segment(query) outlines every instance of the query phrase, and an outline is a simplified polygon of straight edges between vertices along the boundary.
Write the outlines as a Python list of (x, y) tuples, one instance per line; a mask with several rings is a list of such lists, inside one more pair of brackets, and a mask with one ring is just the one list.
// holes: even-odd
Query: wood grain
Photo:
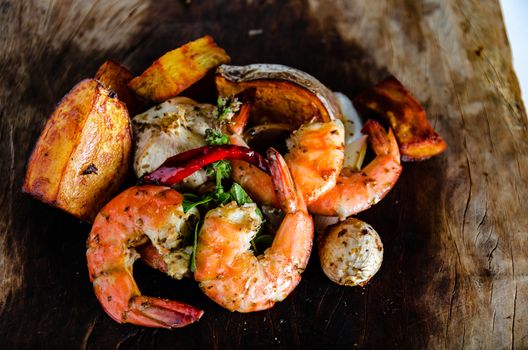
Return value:
[[(0, 160), (0, 206), (0, 348), (222, 348), (456, 348), (528, 348), (528, 166), (528, 122), (511, 62), (511, 55), (497, 1), (454, 0), (396, 1), (339, 0), (245, 1), (149, 1), (131, 0), (116, 2), (47, 1), (25, 2), (0, 0)], [(206, 314), (197, 325), (171, 332), (116, 324), (100, 309), (88, 280), (84, 253), (88, 226), (21, 193), (25, 163), (48, 115), (63, 95), (82, 78), (93, 76), (99, 64), (112, 57), (139, 73), (163, 53), (203, 34), (211, 34), (238, 64), (263, 62), (288, 64), (311, 73), (333, 89), (351, 95), (393, 73), (420, 99), (437, 130), (450, 146), (445, 154), (424, 163), (406, 164), (398, 185), (380, 204), (359, 216), (379, 231), (385, 246), (384, 266), (366, 288), (342, 288), (327, 281), (314, 258), (294, 294), (269, 311), (245, 315), (225, 311), (206, 298), (191, 281), (176, 282), (137, 263), (136, 276), (144, 293), (178, 299), (205, 308)]]

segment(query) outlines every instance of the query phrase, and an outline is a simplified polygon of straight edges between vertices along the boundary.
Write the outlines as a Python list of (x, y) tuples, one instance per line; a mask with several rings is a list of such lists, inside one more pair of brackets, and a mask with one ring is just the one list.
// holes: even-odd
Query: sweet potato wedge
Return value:
[(247, 89), (255, 89), (255, 101), (252, 111), (252, 116), (258, 120), (255, 124), (261, 124), (268, 121), (291, 124), (297, 127), (310, 120), (327, 121), (338, 117), (340, 113), (333, 94), (321, 83), (307, 73), (286, 66), (271, 64), (254, 64), (246, 66), (234, 66), (222, 65), (217, 70), (215, 81), (219, 95), (225, 97), (235, 95)]
[(91, 222), (99, 210), (121, 186), (130, 168), (132, 151), (130, 120), (125, 105), (113, 96), (111, 92), (94, 79), (88, 79), (80, 82), (64, 97), (48, 120), (29, 159), (23, 191), (46, 203), (59, 208), (83, 220)]
[(130, 81), (128, 86), (139, 95), (150, 100), (157, 102), (161, 102), (175, 96), (205, 76), (207, 73), (221, 64), (228, 63), (230, 58), (223, 49), (217, 46), (212, 37), (208, 35), (188, 43), (180, 47), (165, 54), (157, 60), (139, 76)]
[(125, 103), (128, 109), (130, 116), (133, 116), (143, 111), (145, 105), (145, 101), (134, 93), (127, 85), (134, 77), (132, 73), (127, 68), (112, 60), (108, 60), (100, 66), (94, 78), (99, 81), (104, 87), (117, 93), (118, 99)]
[(373, 116), (380, 116), (391, 126), (395, 133), (400, 149), (401, 157), (403, 161), (419, 161), (424, 160), (441, 153), (446, 149), (447, 145), (443, 138), (434, 131), (427, 118), (425, 111), (418, 101), (412, 95), (396, 78), (391, 76), (354, 98), (353, 103), (355, 107), (362, 116), (372, 117)]

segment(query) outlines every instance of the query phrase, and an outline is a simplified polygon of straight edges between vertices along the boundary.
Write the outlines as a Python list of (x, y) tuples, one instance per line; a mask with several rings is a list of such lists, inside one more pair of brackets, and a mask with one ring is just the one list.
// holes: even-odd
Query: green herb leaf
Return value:
[(198, 220), (195, 227), (194, 232), (194, 238), (192, 250), (191, 262), (190, 271), (194, 273), (196, 269), (196, 252), (198, 236), (198, 231), (200, 224), (200, 220)]
[(208, 145), (222, 145), (229, 144), (229, 136), (225, 134), (223, 134), (220, 130), (216, 129), (206, 129), (205, 134), (205, 140)]
[(227, 192), (224, 192), (222, 187), (221, 191), (217, 189), (213, 194), (215, 201), (218, 205), (224, 205), (232, 201), (231, 195)]
[(230, 195), (232, 199), (236, 201), (238, 205), (242, 205), (247, 203), (251, 203), (253, 202), (249, 196), (245, 191), (239, 184), (235, 182), (232, 186), (229, 192)]
[(225, 178), (229, 178), (231, 175), (231, 166), (229, 161), (225, 160), (221, 160), (211, 164), (206, 167), (206, 175), (209, 176), (215, 174), (216, 174), (217, 182), (216, 180), (216, 185), (218, 185), (219, 181), (218, 182), (219, 178), (221, 180)]
[(219, 97), (217, 100), (217, 108), (214, 112), (214, 116), (222, 122), (225, 121), (230, 121), (231, 119), (240, 108), (242, 103), (236, 98), (227, 98)]
[(219, 96), (217, 99), (217, 105), (219, 109), (224, 109), (228, 102), (228, 98), (226, 98)]
[(184, 213), (186, 213), (193, 208), (197, 207), (199, 205), (203, 205), (208, 203), (212, 201), (214, 199), (208, 194), (202, 197), (200, 197), (194, 194), (190, 193), (187, 193), (183, 195), (184, 199), (182, 203)]
[[(257, 215), (261, 218), (263, 223), (266, 221), (266, 220), (261, 210), (259, 209), (261, 208), (256, 207), (256, 211)], [(263, 225), (262, 226), (263, 228)]]
[(231, 165), (229, 161), (227, 160), (221, 160), (214, 163), (213, 164), (214, 171), (218, 174), (216, 175), (222, 178), (220, 179), (229, 178), (231, 175)]

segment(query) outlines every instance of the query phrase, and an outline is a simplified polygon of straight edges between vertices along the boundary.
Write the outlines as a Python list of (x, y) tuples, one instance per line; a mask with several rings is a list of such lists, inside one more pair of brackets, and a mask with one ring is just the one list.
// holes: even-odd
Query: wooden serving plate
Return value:
[[(254, 348), (528, 348), (528, 122), (511, 62), (511, 56), (498, 1), (453, 0), (403, 1), (298, 0), (294, 1), (141, 1), (14, 2), (0, 0), (0, 179), (0, 349), (23, 348)], [(207, 312), (199, 323), (173, 332), (117, 324), (107, 316), (97, 302), (88, 279), (85, 257), (85, 240), (90, 227), (61, 212), (40, 203), (20, 192), (27, 159), (47, 117), (61, 97), (83, 78), (93, 76), (98, 66), (109, 57), (118, 60), (138, 74), (164, 52), (205, 34), (211, 34), (238, 64), (265, 62), (287, 64), (314, 75), (331, 88), (351, 96), (392, 73), (408, 87), (423, 104), (435, 128), (450, 146), (443, 155), (422, 163), (406, 163), (399, 183), (381, 203), (358, 216), (379, 231), (385, 246), (384, 264), (370, 284), (363, 288), (344, 288), (331, 283), (323, 274), (314, 255), (299, 287), (284, 301), (268, 311), (250, 314), (228, 313), (206, 298), (192, 281), (176, 282), (137, 263), (136, 276), (144, 293), (181, 300), (201, 307)]]

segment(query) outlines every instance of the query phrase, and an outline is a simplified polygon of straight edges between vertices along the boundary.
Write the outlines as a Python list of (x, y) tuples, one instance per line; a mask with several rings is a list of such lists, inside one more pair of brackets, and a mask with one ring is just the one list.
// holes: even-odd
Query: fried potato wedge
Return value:
[(418, 101), (412, 95), (396, 78), (391, 76), (354, 98), (353, 103), (363, 117), (380, 116), (387, 121), (394, 131), (400, 148), (401, 157), (403, 161), (419, 161), (424, 160), (441, 153), (446, 149), (447, 145), (443, 138), (434, 131), (427, 118), (425, 111)]
[(143, 111), (145, 105), (145, 101), (134, 93), (127, 85), (134, 77), (132, 73), (127, 68), (112, 60), (108, 60), (100, 66), (94, 78), (99, 81), (104, 87), (117, 93), (118, 99), (125, 103), (131, 116), (135, 115)]
[(234, 66), (222, 65), (217, 70), (215, 81), (219, 95), (224, 97), (236, 95), (247, 89), (255, 89), (255, 101), (252, 111), (252, 117), (257, 119), (256, 125), (268, 122), (288, 123), (298, 127), (305, 122), (313, 120), (318, 121), (327, 121), (339, 118), (340, 111), (333, 93), (315, 78), (305, 72), (286, 66), (274, 64), (253, 64), (245, 66)]
[(121, 186), (130, 168), (132, 151), (132, 138), (130, 120), (125, 105), (95, 79), (88, 79), (80, 82), (64, 97), (48, 120), (29, 159), (23, 191), (46, 203), (59, 208), (83, 220), (91, 222), (99, 210)]
[(176, 96), (196, 82), (203, 78), (208, 72), (220, 65), (229, 62), (230, 58), (223, 49), (217, 46), (212, 37), (208, 35), (188, 43), (180, 47), (165, 54), (157, 60), (139, 76), (130, 81), (128, 85), (133, 90), (139, 95), (150, 100), (157, 102), (161, 102)]

